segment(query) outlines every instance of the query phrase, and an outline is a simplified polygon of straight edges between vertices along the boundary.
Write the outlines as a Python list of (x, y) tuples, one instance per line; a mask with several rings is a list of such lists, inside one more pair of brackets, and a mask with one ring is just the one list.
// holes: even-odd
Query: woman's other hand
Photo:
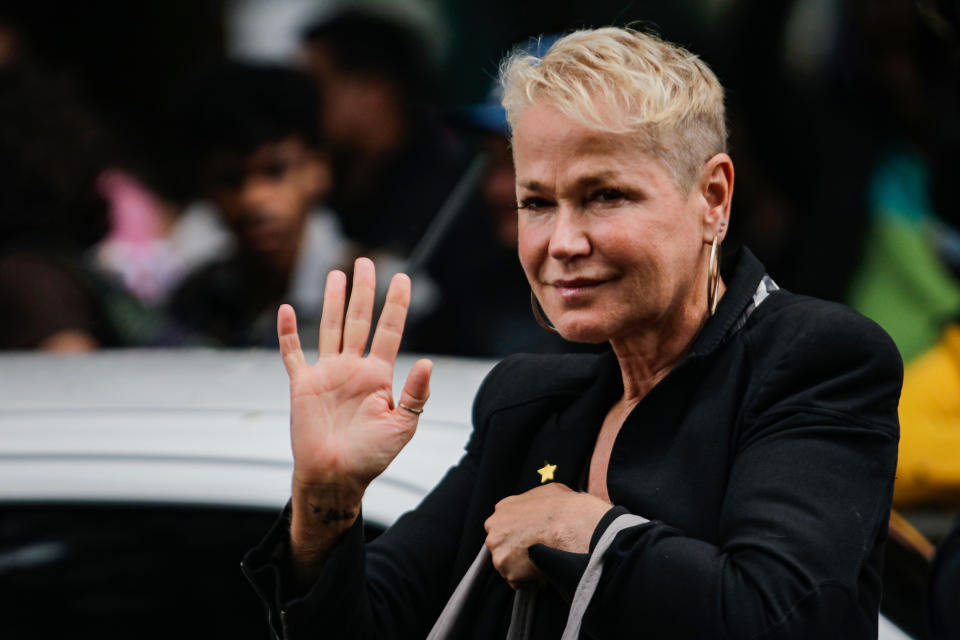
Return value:
[(538, 580), (541, 576), (528, 555), (529, 546), (540, 543), (558, 549), (578, 553), (587, 553), (593, 532), (605, 513), (611, 508), (611, 504), (587, 493), (579, 493), (560, 483), (550, 483), (502, 500), (496, 505), (494, 514), (484, 522), (487, 533), (486, 544), (491, 553), (493, 565), (515, 590), (521, 583)]
[[(300, 347), (293, 308), (283, 304), (278, 313), (278, 332), (281, 354), (290, 379), (291, 405), (291, 438), (294, 462), (292, 489), (291, 548), (295, 564), (301, 569), (318, 568), (335, 540), (358, 518), (362, 496), (369, 483), (385, 469), (415, 433), (420, 411), (428, 398), (432, 364), (428, 359), (416, 362), (407, 378), (399, 403), (394, 402), (392, 390), (393, 369), (410, 300), (410, 279), (398, 273), (391, 282), (368, 356), (364, 356), (372, 322), (375, 291), (375, 270), (372, 261), (362, 257), (355, 262), (351, 296), (344, 315), (346, 300), (346, 275), (338, 270), (328, 274), (320, 327), (318, 361), (309, 366)], [(298, 571), (307, 580), (311, 572)]]

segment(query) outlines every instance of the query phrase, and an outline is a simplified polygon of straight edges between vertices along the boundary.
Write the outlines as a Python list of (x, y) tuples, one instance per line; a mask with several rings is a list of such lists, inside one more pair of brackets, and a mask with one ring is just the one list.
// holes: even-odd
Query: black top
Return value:
[[(753, 638), (876, 638), (882, 547), (886, 537), (898, 441), (897, 406), (903, 368), (894, 344), (878, 326), (847, 308), (779, 290), (769, 295), (744, 322), (764, 274), (763, 266), (746, 250), (730, 261), (726, 295), (684, 359), (640, 401), (624, 423), (611, 454), (607, 483), (614, 506), (598, 526), (594, 541), (613, 518), (624, 511), (648, 517), (652, 522), (620, 532), (606, 557), (603, 577), (585, 618), (582, 638)], [(578, 487), (605, 413), (623, 392), (617, 359), (607, 355), (513, 356), (496, 367), (480, 389), (474, 405), (475, 430), (463, 459), (419, 506), (364, 549), (360, 522), (337, 543), (319, 580), (304, 597), (293, 597), (281, 568), (288, 532), (284, 518), (244, 560), (244, 569), (289, 637), (373, 638), (423, 638), (485, 538), (483, 523), (501, 498), (537, 487), (545, 460), (557, 465), (556, 481)], [(558, 638), (566, 617), (565, 606), (585, 565), (586, 557), (534, 545), (530, 556), (551, 582), (538, 598), (534, 638)], [(460, 638), (505, 637), (513, 591), (493, 570), (466, 615)]]

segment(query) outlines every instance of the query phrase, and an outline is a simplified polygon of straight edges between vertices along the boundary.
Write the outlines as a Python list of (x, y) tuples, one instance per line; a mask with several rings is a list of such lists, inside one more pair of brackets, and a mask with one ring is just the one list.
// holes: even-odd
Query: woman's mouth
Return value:
[(573, 302), (583, 298), (589, 295), (597, 288), (607, 281), (603, 279), (587, 278), (571, 278), (567, 279), (554, 280), (551, 284), (557, 291), (563, 300), (569, 302)]

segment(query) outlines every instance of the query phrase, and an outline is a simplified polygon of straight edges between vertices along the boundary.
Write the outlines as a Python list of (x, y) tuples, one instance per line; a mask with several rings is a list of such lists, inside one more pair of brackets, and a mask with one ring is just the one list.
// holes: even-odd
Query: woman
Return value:
[(781, 292), (747, 250), (735, 254), (719, 277), (717, 249), (727, 228), (735, 171), (726, 153), (722, 87), (697, 57), (647, 34), (610, 28), (571, 34), (557, 42), (540, 60), (518, 54), (504, 66), (503, 79), (517, 175), (520, 259), (537, 301), (559, 335), (574, 341), (610, 342), (608, 355), (515, 356), (498, 365), (478, 392), (474, 410), (475, 430), (463, 459), (417, 509), (364, 549), (360, 514), (363, 491), (410, 439), (428, 396), (431, 363), (416, 362), (395, 405), (390, 384), (411, 286), (405, 275), (394, 279), (367, 358), (362, 356), (371, 323), (375, 269), (368, 260), (358, 260), (345, 320), (346, 276), (335, 271), (328, 277), (318, 362), (310, 367), (300, 351), (292, 309), (281, 308), (277, 327), (291, 386), (294, 475), (290, 514), (245, 561), (245, 570), (280, 619), (277, 628), (290, 637), (323, 634), (327, 637), (423, 638), (482, 544), (491, 550), (494, 568), (471, 597), (456, 638), (505, 637), (514, 587), (540, 582), (532, 637), (559, 638), (568, 604), (592, 546), (614, 517), (629, 512), (650, 520), (619, 533), (606, 555), (603, 578), (584, 620), (584, 637), (755, 638), (876, 637), (880, 561), (890, 504), (898, 433), (896, 410), (902, 367), (891, 340), (875, 325), (843, 307)]

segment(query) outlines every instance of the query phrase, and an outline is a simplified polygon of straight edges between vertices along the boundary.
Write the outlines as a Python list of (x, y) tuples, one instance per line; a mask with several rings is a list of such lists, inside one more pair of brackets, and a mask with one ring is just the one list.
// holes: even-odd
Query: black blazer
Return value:
[[(684, 360), (644, 397), (624, 423), (612, 451), (607, 482), (614, 508), (600, 521), (593, 542), (618, 513), (633, 512), (652, 521), (620, 533), (606, 556), (604, 574), (584, 622), (582, 638), (876, 638), (882, 547), (886, 538), (898, 439), (897, 407), (903, 367), (894, 344), (878, 326), (845, 307), (777, 290), (756, 307), (764, 269), (745, 249), (724, 273), (728, 291)], [(616, 358), (606, 355), (514, 356), (497, 365), (478, 392), (474, 408), (475, 430), (462, 460), (421, 504), (365, 548), (359, 521), (335, 547), (320, 579), (304, 596), (290, 593), (282, 561), (288, 534), (284, 517), (244, 561), (244, 570), (268, 606), (274, 628), (291, 637), (368, 638), (423, 638), (485, 539), (483, 523), (501, 498), (537, 487), (544, 462), (558, 465), (554, 480), (582, 488), (595, 438), (607, 410), (623, 392)], [(538, 598), (534, 628), (535, 638), (558, 638), (566, 616), (565, 609), (587, 558), (537, 545), (530, 556), (550, 581)], [(513, 591), (492, 570), (471, 602), (458, 638), (503, 638), (508, 624)]]

